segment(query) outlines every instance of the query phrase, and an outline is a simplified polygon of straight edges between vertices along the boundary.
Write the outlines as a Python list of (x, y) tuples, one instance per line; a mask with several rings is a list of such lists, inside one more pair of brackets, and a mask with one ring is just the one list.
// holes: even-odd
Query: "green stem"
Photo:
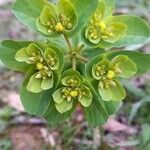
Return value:
[(76, 51), (80, 52), (85, 46), (84, 44), (81, 44)]
[(67, 44), (70, 51), (73, 51), (73, 48), (72, 48), (70, 40), (69, 40), (65, 34), (63, 34), (63, 35), (65, 39)]
[(81, 60), (86, 63), (88, 62), (88, 59), (85, 58), (80, 55), (77, 54), (76, 57), (77, 58)]
[(73, 70), (76, 70), (77, 65), (76, 60), (76, 58), (72, 58), (72, 66)]

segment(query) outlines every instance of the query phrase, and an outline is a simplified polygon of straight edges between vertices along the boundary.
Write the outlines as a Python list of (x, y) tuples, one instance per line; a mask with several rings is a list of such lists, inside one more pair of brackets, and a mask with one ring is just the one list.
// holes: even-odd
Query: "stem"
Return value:
[(68, 38), (67, 38), (65, 34), (63, 34), (63, 35), (65, 39), (67, 44), (70, 51), (73, 51), (71, 44), (71, 43)]
[(72, 66), (73, 70), (76, 70), (76, 66), (77, 66), (76, 62), (76, 58), (72, 58)]
[(85, 58), (80, 55), (77, 54), (76, 57), (77, 58), (81, 60), (86, 63), (88, 62), (88, 59)]
[(82, 44), (78, 47), (77, 51), (80, 52), (85, 46), (86, 45)]

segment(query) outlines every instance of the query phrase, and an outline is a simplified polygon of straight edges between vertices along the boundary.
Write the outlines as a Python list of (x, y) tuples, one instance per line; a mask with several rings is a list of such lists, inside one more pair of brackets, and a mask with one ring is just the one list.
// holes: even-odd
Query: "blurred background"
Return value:
[[(24, 110), (20, 102), (19, 95), (19, 90), (23, 77), (23, 75), (17, 72), (11, 71), (8, 69), (0, 61), (0, 150), (150, 150), (150, 74), (148, 73), (135, 78), (130, 81), (124, 81), (123, 83), (126, 88), (128, 94), (126, 99), (115, 115), (110, 118), (105, 126), (94, 128), (90, 126), (85, 121), (82, 112), (79, 110), (73, 115), (71, 120), (65, 122), (57, 125), (49, 124), (43, 119), (30, 116), (24, 112)], [(38, 36), (31, 32), (14, 17), (11, 11), (12, 4), (14, 0), (0, 0), (0, 41), (5, 39), (26, 40), (33, 40), (38, 39)], [(150, 0), (116, 0), (116, 14), (129, 13), (139, 15), (150, 23)], [(142, 51), (146, 53), (150, 53), (150, 41), (142, 45), (126, 47), (122, 49)]]

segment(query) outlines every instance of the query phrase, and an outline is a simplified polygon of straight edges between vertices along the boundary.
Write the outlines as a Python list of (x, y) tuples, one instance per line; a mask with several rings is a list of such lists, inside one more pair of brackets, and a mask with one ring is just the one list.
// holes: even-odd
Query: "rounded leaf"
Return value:
[(15, 59), (19, 62), (23, 62), (30, 63), (30, 59), (29, 61), (30, 56), (28, 55), (26, 51), (26, 47), (24, 48), (23, 48), (17, 51), (16, 56), (15, 54)]
[[(55, 70), (59, 68), (59, 61), (58, 56), (57, 56), (55, 51), (51, 48), (47, 48), (44, 52), (44, 56), (47, 61), (50, 61), (48, 60), (51, 59), (52, 59), (52, 61), (50, 60), (51, 63), (49, 65), (49, 62), (48, 63), (48, 64), (52, 70)], [(51, 58), (49, 58), (50, 56)]]
[(58, 104), (63, 103), (61, 102), (65, 100), (63, 99), (61, 94), (62, 88), (58, 89), (53, 93), (53, 98), (54, 102), (56, 102)]
[(60, 103), (61, 104), (55, 103), (55, 105), (56, 109), (62, 114), (68, 111), (72, 108), (73, 104), (73, 101), (67, 102), (69, 101), (65, 100)]
[(108, 88), (102, 88), (98, 87), (98, 89), (99, 93), (103, 100), (108, 101), (121, 101), (125, 98), (126, 94), (125, 90), (124, 89), (120, 83), (119, 81), (115, 81), (116, 85), (115, 86), (111, 85), (110, 84)]
[(88, 107), (91, 105), (92, 99), (92, 94), (90, 90), (90, 89), (85, 86), (84, 87), (83, 85), (81, 90), (83, 91), (80, 91), (85, 93), (86, 94), (78, 98), (79, 102), (83, 105), (81, 106)]
[(72, 30), (76, 27), (77, 23), (77, 16), (76, 11), (74, 7), (70, 1), (68, 0), (59, 0), (59, 2), (57, 4), (57, 8), (60, 15), (65, 15), (68, 19), (69, 17), (69, 22), (70, 22), (72, 27), (71, 30)]
[(51, 78), (48, 77), (42, 81), (41, 87), (43, 90), (47, 90), (52, 88), (54, 84), (53, 76), (53, 74)]
[[(126, 26), (126, 25), (120, 22), (112, 22), (112, 23), (107, 25), (108, 27), (107, 28), (112, 30), (111, 34), (112, 32), (112, 36), (108, 36), (107, 38), (103, 39), (105, 41), (110, 43), (114, 43), (120, 39), (123, 35), (125, 32), (127, 27)], [(100, 43), (99, 46), (101, 45)]]
[(112, 64), (111, 65), (113, 66), (117, 64), (118, 68), (122, 71), (121, 72), (119, 75), (120, 77), (125, 78), (130, 78), (134, 76), (136, 74), (137, 70), (136, 64), (130, 59), (129, 60), (128, 56), (123, 55), (119, 55), (117, 56), (113, 59), (111, 60)]
[(26, 90), (34, 93), (38, 93), (43, 91), (42, 87), (41, 89), (42, 79), (36, 78), (36, 74), (35, 74), (31, 76), (28, 83), (26, 88), (28, 89)]
[(96, 69), (100, 69), (99, 70), (103, 69), (107, 70), (107, 68), (109, 68), (110, 63), (108, 59), (107, 58), (103, 58), (99, 63), (93, 65), (92, 69), (92, 73), (93, 77), (97, 80), (101, 79), (101, 77), (97, 76), (96, 71)]
[(70, 69), (66, 71), (62, 74), (62, 84), (66, 86), (71, 86), (66, 82), (70, 79), (73, 79), (77, 81), (77, 83), (73, 86), (77, 86), (80, 85), (82, 81), (82, 77), (79, 72), (72, 69)]

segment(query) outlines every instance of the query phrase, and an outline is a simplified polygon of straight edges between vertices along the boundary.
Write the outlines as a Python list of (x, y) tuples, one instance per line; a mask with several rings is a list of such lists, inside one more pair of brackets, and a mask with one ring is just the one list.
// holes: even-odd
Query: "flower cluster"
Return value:
[(44, 50), (43, 50), (35, 44), (33, 43), (32, 43), (27, 47), (25, 47), (21, 49), (16, 53), (15, 58), (18, 62), (25, 62), (30, 65), (34, 66), (35, 71), (34, 75), (32, 75), (27, 85), (27, 90), (34, 93), (38, 93), (44, 90), (46, 90), (52, 88), (54, 83), (53, 76), (53, 72), (59, 68), (59, 60), (58, 58), (55, 50), (49, 47), (48, 47)]
[(26, 111), (31, 114), (34, 115), (42, 116), (51, 122), (59, 122), (68, 118), (74, 111), (78, 105), (82, 106), (87, 121), (94, 126), (104, 124), (107, 120), (109, 115), (113, 114), (116, 110), (120, 101), (124, 99), (126, 95), (126, 93), (121, 83), (121, 78), (132, 78), (137, 71), (137, 75), (148, 71), (149, 54), (145, 54), (134, 51), (111, 50), (111, 48), (129, 46), (127, 45), (143, 44), (150, 36), (150, 30), (148, 24), (137, 16), (123, 15), (113, 15), (114, 4), (114, 0), (58, 0), (58, 2), (54, 4), (47, 0), (15, 0), (13, 7), (13, 12), (18, 19), (25, 25), (40, 35), (40, 40), (35, 42), (27, 41), (15, 41), (9, 40), (1, 42), (0, 47), (0, 58), (7, 67), (27, 74), (22, 86), (20, 95), (22, 103)]
[(67, 0), (62, 0), (58, 2), (57, 5), (52, 5), (54, 4), (49, 3), (49, 5), (45, 6), (44, 7), (40, 16), (37, 20), (36, 23), (37, 29), (41, 32), (47, 35), (57, 36), (58, 35), (63, 33), (64, 35), (67, 32), (69, 32), (76, 26), (77, 22), (77, 17), (76, 12), (72, 4)]
[(99, 4), (97, 9), (93, 15), (90, 19), (88, 24), (85, 30), (85, 35), (86, 39), (87, 39), (93, 44), (100, 44), (100, 42), (105, 41), (105, 42), (114, 43), (119, 40), (125, 31), (126, 29), (126, 25), (120, 22), (116, 22), (109, 20), (110, 16), (109, 17), (105, 17), (105, 2), (102, 0), (98, 2), (100, 3)]
[(77, 100), (85, 107), (89, 107), (92, 101), (92, 94), (90, 90), (84, 83), (82, 78), (78, 72), (73, 70), (69, 70), (64, 73), (65, 74), (62, 79), (61, 82), (63, 86), (55, 91), (53, 95), (53, 98), (55, 102), (56, 109), (61, 113), (63, 113), (70, 110), (73, 106), (73, 104), (75, 104)]
[(118, 79), (119, 77), (124, 78), (130, 78), (135, 74), (137, 69), (135, 63), (126, 56), (124, 55), (121, 55), (117, 56), (110, 61), (106, 58), (104, 58), (96, 64), (94, 64), (92, 68), (92, 72), (93, 78), (97, 80), (98, 82), (98, 90), (103, 100), (109, 101), (111, 100), (116, 101), (120, 101), (125, 98), (125, 91), (122, 86)]

